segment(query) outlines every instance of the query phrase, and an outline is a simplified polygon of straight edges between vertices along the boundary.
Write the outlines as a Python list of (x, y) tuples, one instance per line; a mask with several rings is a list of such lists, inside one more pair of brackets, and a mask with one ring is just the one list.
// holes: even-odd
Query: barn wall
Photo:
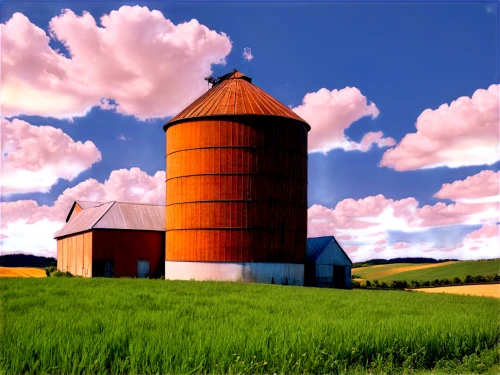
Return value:
[(346, 277), (345, 282), (346, 288), (352, 288), (352, 283), (351, 285), (352, 279), (352, 267), (346, 267)]
[(342, 250), (333, 242), (332, 242), (317, 259), (316, 264), (324, 264), (352, 267), (350, 260), (346, 256)]
[(92, 277), (92, 232), (87, 232), (83, 234), (83, 268), (82, 272), (84, 277)]
[(247, 263), (223, 262), (185, 262), (165, 261), (165, 278), (172, 280), (209, 280), (250, 282), (285, 285), (304, 285), (304, 264), (279, 263), (265, 263), (251, 262)]
[(326, 265), (321, 264), (317, 264), (316, 267), (316, 285), (319, 287), (323, 287), (321, 286), (328, 287), (326, 286), (331, 287), (333, 286), (333, 266), (328, 264)]
[(92, 260), (113, 260), (114, 264), (114, 277), (137, 277), (137, 260), (148, 260), (150, 265), (150, 277), (156, 276), (160, 276), (164, 274), (164, 264), (165, 232), (153, 231), (114, 230), (94, 229), (92, 235)]
[(91, 268), (91, 253), (92, 233), (88, 232), (84, 233), (81, 233), (57, 239), (57, 268), (62, 271), (67, 271), (74, 275), (83, 276), (90, 276)]

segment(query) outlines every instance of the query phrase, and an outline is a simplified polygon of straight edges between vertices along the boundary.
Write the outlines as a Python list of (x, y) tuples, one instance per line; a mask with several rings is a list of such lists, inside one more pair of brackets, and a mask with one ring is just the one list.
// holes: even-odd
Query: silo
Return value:
[(248, 281), (282, 284), (303, 285), (307, 230), (307, 136), (310, 126), (291, 110), (253, 84), (250, 78), (235, 70), (212, 81), (213, 87), (164, 125), (166, 136), (166, 253), (165, 275), (166, 279)]

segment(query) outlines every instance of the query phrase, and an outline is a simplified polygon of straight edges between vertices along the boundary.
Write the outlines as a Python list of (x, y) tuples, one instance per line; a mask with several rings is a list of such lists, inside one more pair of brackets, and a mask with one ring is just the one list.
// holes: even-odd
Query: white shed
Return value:
[(351, 289), (351, 278), (352, 262), (333, 236), (324, 236), (326, 237), (307, 238), (307, 248), (305, 270), (305, 284), (309, 286), (343, 288)]

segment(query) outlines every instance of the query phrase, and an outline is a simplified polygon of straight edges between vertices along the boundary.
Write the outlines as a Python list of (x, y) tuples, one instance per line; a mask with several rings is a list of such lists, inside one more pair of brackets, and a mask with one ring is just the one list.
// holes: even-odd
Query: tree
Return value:
[(481, 283), (486, 282), (486, 278), (485, 277), (481, 275), (478, 275), (473, 278), (475, 283)]
[(439, 279), (435, 279), (432, 283), (433, 286), (439, 286), (440, 284), (440, 283)]
[(366, 284), (365, 282), (367, 288), (369, 288), (373, 285), (372, 284), (369, 280), (366, 280)]
[(411, 288), (419, 288), (420, 286), (420, 282), (416, 280), (413, 280), (410, 282)]
[(454, 277), (452, 282), (457, 285), (462, 283), (461, 279), (458, 277)]
[(466, 275), (465, 279), (465, 283), (473, 283), (474, 281), (473, 277), (470, 275)]

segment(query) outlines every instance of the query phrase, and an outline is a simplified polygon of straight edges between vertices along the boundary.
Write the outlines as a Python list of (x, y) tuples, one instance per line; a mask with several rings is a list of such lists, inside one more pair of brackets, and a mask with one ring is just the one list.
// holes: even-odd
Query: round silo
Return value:
[(307, 136), (310, 126), (291, 110), (254, 85), (250, 78), (235, 70), (213, 81), (211, 89), (164, 125), (166, 136), (166, 258), (165, 273), (167, 279), (250, 281), (281, 284), (303, 285), (307, 230)]

